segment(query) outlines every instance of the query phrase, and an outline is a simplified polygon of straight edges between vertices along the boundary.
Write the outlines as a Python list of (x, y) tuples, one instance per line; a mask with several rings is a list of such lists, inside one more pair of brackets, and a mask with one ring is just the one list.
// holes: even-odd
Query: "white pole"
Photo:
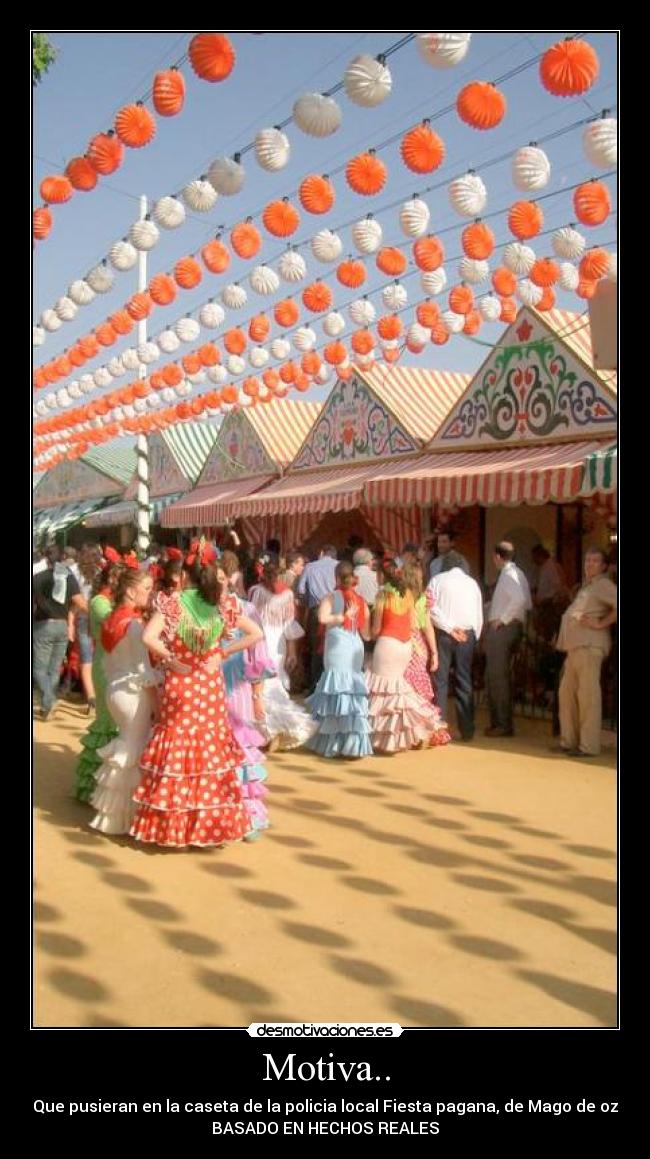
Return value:
[[(139, 554), (143, 557), (147, 554), (150, 542), (149, 501), (148, 438), (143, 432), (137, 436), (137, 470), (138, 480), (137, 503), (137, 546)], [(145, 292), (147, 284), (147, 251), (140, 249), (138, 261), (138, 292)], [(146, 318), (138, 322), (138, 344), (145, 343), (147, 339), (147, 323)], [(140, 220), (145, 219), (147, 212), (147, 198), (143, 194), (140, 198)], [(146, 366), (142, 363), (139, 368), (139, 378), (146, 378)]]

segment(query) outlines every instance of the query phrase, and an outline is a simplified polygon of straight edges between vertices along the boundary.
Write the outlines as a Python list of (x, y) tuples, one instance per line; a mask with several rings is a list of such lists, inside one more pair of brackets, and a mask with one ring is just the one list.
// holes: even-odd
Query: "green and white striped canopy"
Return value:
[(617, 443), (591, 454), (584, 461), (584, 476), (580, 495), (589, 496), (598, 493), (610, 493), (617, 490)]
[[(107, 506), (91, 515), (85, 520), (86, 526), (95, 528), (137, 523), (137, 504), (135, 500), (118, 502)], [(160, 524), (162, 511), (167, 507), (181, 498), (181, 492), (154, 498), (150, 503), (150, 524)]]

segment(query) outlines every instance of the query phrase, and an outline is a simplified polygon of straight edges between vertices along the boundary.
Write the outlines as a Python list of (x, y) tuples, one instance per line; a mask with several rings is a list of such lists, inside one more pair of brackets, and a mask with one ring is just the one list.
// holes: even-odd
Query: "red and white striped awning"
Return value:
[(364, 501), (370, 505), (392, 504), (429, 506), (435, 503), (445, 506), (541, 504), (548, 502), (565, 502), (577, 499), (580, 494), (586, 457), (607, 444), (597, 442), (571, 444), (450, 453), (431, 453), (374, 471), (374, 476), (364, 485)]
[(273, 476), (266, 475), (226, 481), (212, 485), (198, 488), (184, 496), (182, 500), (171, 505), (162, 514), (161, 525), (169, 528), (203, 526), (219, 526), (227, 521), (230, 516), (230, 505), (239, 505), (238, 501), (258, 490), (272, 480)]
[(271, 514), (293, 514), (303, 512), (334, 512), (354, 509), (361, 505), (364, 483), (381, 469), (379, 465), (366, 464), (353, 467), (333, 467), (328, 469), (300, 471), (278, 480), (258, 495), (253, 495), (239, 502), (231, 502), (227, 509), (229, 517), (236, 517)]

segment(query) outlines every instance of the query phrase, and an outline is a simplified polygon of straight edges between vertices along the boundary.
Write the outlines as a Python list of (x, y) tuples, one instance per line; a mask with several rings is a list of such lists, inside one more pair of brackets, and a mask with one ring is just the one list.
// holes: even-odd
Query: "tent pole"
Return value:
[[(137, 501), (137, 547), (139, 555), (143, 558), (148, 554), (150, 539), (149, 474), (149, 448), (147, 435), (141, 432), (137, 437), (137, 474), (138, 478)], [(138, 261), (138, 292), (145, 292), (147, 284), (147, 252), (140, 249)], [(144, 344), (147, 339), (147, 321), (145, 317), (138, 324), (138, 344)], [(145, 220), (147, 213), (147, 198), (143, 194), (140, 198), (140, 220)], [(146, 376), (146, 365), (141, 363), (139, 369), (139, 377), (143, 380)]]

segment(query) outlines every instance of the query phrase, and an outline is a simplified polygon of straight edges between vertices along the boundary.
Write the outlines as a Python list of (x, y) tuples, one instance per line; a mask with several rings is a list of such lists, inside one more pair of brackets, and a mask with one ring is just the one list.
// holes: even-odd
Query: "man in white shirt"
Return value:
[(366, 602), (371, 609), (375, 605), (378, 589), (377, 575), (373, 565), (373, 556), (371, 550), (361, 548), (355, 552), (353, 557), (354, 573), (357, 579), (356, 591)]
[(486, 642), (486, 677), (490, 724), (484, 734), (491, 737), (513, 736), (513, 711), (511, 677), (511, 657), (521, 642), (527, 612), (533, 607), (528, 582), (524, 573), (514, 562), (515, 549), (512, 543), (503, 541), (495, 547), (494, 558), (495, 565), (500, 573), (489, 608)]
[(436, 632), (439, 662), (435, 677), (437, 700), (443, 719), (447, 719), (447, 706), (449, 674), (453, 662), (455, 672), (455, 703), (459, 730), (463, 741), (470, 741), (474, 734), (474, 702), (472, 680), (472, 664), (475, 648), (483, 626), (483, 612), (481, 592), (477, 583), (457, 564), (456, 553), (448, 551), (443, 562), (443, 571), (431, 580), (427, 589), (427, 603)]

